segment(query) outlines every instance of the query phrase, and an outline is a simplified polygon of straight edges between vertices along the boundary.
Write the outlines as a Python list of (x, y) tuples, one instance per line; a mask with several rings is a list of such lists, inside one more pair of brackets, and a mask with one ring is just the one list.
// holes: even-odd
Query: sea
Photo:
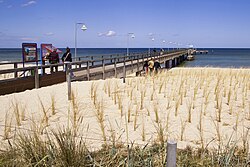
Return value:
[[(181, 66), (188, 67), (215, 67), (228, 68), (226, 67), (235, 68), (250, 68), (250, 48), (197, 48), (197, 50), (208, 50), (208, 54), (199, 54), (195, 55), (195, 60), (191, 61), (187, 61)], [(92, 56), (98, 58), (102, 56), (105, 57), (110, 57), (110, 55), (116, 56), (119, 55), (124, 56), (127, 52), (127, 48), (77, 48), (77, 57), (88, 57)], [(0, 63), (5, 62), (22, 61), (22, 52), (21, 48), (0, 48)], [(150, 48), (130, 48), (128, 53), (147, 53)], [(165, 50), (172, 50), (175, 48), (162, 48)], [(59, 48), (64, 54), (65, 48)], [(72, 54), (74, 57), (74, 49), (71, 49)], [(160, 51), (160, 48), (156, 48), (157, 51)], [(38, 58), (40, 52), (38, 48)]]

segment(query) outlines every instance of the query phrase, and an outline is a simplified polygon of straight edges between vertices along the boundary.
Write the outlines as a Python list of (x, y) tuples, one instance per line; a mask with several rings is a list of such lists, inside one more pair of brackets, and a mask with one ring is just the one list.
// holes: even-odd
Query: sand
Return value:
[(72, 82), (73, 97), (73, 101), (68, 101), (67, 92), (67, 83), (59, 84), (38, 89), (28, 90), (23, 92), (0, 96), (0, 104), (1, 108), (0, 117), (0, 135), (2, 144), (6, 143), (6, 139), (14, 140), (16, 134), (20, 132), (26, 132), (31, 133), (36, 132), (45, 137), (52, 132), (50, 131), (69, 127), (75, 129), (76, 136), (84, 138), (86, 144), (89, 149), (99, 149), (103, 143), (109, 144), (116, 143), (131, 144), (133, 143), (140, 146), (157, 142), (161, 143), (170, 140), (176, 141), (178, 148), (184, 148), (187, 146), (191, 146), (195, 148), (206, 148), (213, 149), (224, 148), (229, 145), (235, 145), (249, 150), (249, 145), (250, 137), (249, 133), (250, 127), (250, 69), (208, 68), (175, 68), (168, 71), (164, 71), (156, 76), (152, 77), (148, 76), (144, 77), (132, 77), (126, 78), (126, 84), (122, 83), (121, 79), (112, 79), (93, 81)]

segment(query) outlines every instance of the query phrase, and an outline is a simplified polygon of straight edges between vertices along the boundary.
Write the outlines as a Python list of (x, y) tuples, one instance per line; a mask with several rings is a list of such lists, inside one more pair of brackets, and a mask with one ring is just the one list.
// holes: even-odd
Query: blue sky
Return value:
[(132, 31), (135, 35), (135, 38), (129, 40), (129, 47), (178, 47), (185, 47), (191, 43), (195, 47), (225, 47), (250, 48), (250, 0), (122, 0), (56, 0), (0, 0), (0, 48), (17, 47), (21, 47), (21, 42), (26, 42), (47, 43), (51, 43), (55, 46), (60, 47), (74, 47), (75, 35), (75, 22), (84, 22), (88, 28), (87, 31), (81, 31), (81, 25), (77, 26), (77, 43), (78, 47), (87, 48), (114, 48), (127, 47), (127, 34)]

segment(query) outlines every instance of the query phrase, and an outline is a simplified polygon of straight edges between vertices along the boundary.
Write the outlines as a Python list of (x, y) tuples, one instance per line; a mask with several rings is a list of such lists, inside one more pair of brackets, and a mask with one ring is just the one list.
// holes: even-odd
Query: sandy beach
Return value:
[(1, 142), (3, 145), (8, 141), (5, 139), (15, 140), (15, 135), (21, 132), (26, 132), (31, 133), (36, 132), (45, 137), (53, 131), (62, 128), (73, 128), (77, 137), (83, 138), (88, 148), (94, 150), (99, 149), (102, 144), (120, 143), (127, 144), (134, 144), (142, 146), (156, 142), (161, 143), (171, 140), (176, 141), (178, 148), (185, 148), (187, 145), (195, 148), (204, 148), (215, 149), (224, 147), (235, 144), (239, 147), (249, 150), (249, 145), (250, 137), (249, 133), (250, 127), (250, 69), (210, 68), (175, 68), (168, 71), (166, 70), (159, 74), (153, 77), (148, 76), (144, 77), (127, 77), (125, 85), (121, 79), (111, 79), (94, 81), (72, 82), (72, 88), (73, 92), (72, 101), (67, 101), (67, 84), (64, 83), (23, 92), (0, 96), (0, 104), (1, 108), (0, 119), (0, 130)]

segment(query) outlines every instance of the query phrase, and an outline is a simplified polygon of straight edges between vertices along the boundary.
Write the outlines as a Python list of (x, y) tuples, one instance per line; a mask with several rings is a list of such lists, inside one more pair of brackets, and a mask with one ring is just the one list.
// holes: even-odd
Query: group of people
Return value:
[[(145, 72), (147, 76), (148, 72), (150, 75), (157, 74), (161, 66), (158, 60), (154, 60), (152, 57), (149, 61), (145, 61), (144, 66), (143, 64), (143, 69)], [(53, 64), (58, 64), (60, 62), (60, 58), (58, 53), (57, 50), (58, 49), (52, 49), (54, 50), (46, 55), (44, 60), (43, 61), (45, 65), (45, 60), (49, 60), (49, 63), (53, 65)], [(67, 46), (66, 51), (63, 55), (61, 59), (63, 63), (67, 64), (68, 63), (72, 62), (72, 54), (70, 52), (70, 47), (69, 49)], [(55, 72), (59, 71), (58, 70), (58, 66), (56, 65), (55, 66), (51, 66), (50, 69), (51, 73), (53, 73), (55, 67)], [(65, 71), (65, 66), (64, 69)]]
[[(53, 65), (54, 64), (56, 64), (60, 62), (60, 58), (58, 53), (57, 50), (58, 49), (53, 49), (53, 51), (47, 54), (44, 60), (44, 64), (45, 64), (45, 60), (49, 60), (49, 63)], [(63, 63), (68, 63), (72, 62), (72, 56), (70, 52), (70, 47), (69, 49), (67, 46), (66, 51), (63, 55), (61, 59)], [(59, 71), (58, 70), (58, 66), (51, 66), (50, 68), (50, 72), (52, 73), (54, 72), (54, 68), (55, 68), (55, 72)]]
[(153, 75), (154, 72), (156, 75), (161, 67), (160, 63), (157, 59), (155, 62), (153, 58), (152, 57), (149, 61), (145, 61), (144, 66), (143, 64), (143, 69), (145, 72), (147, 76), (148, 72), (150, 76)]

